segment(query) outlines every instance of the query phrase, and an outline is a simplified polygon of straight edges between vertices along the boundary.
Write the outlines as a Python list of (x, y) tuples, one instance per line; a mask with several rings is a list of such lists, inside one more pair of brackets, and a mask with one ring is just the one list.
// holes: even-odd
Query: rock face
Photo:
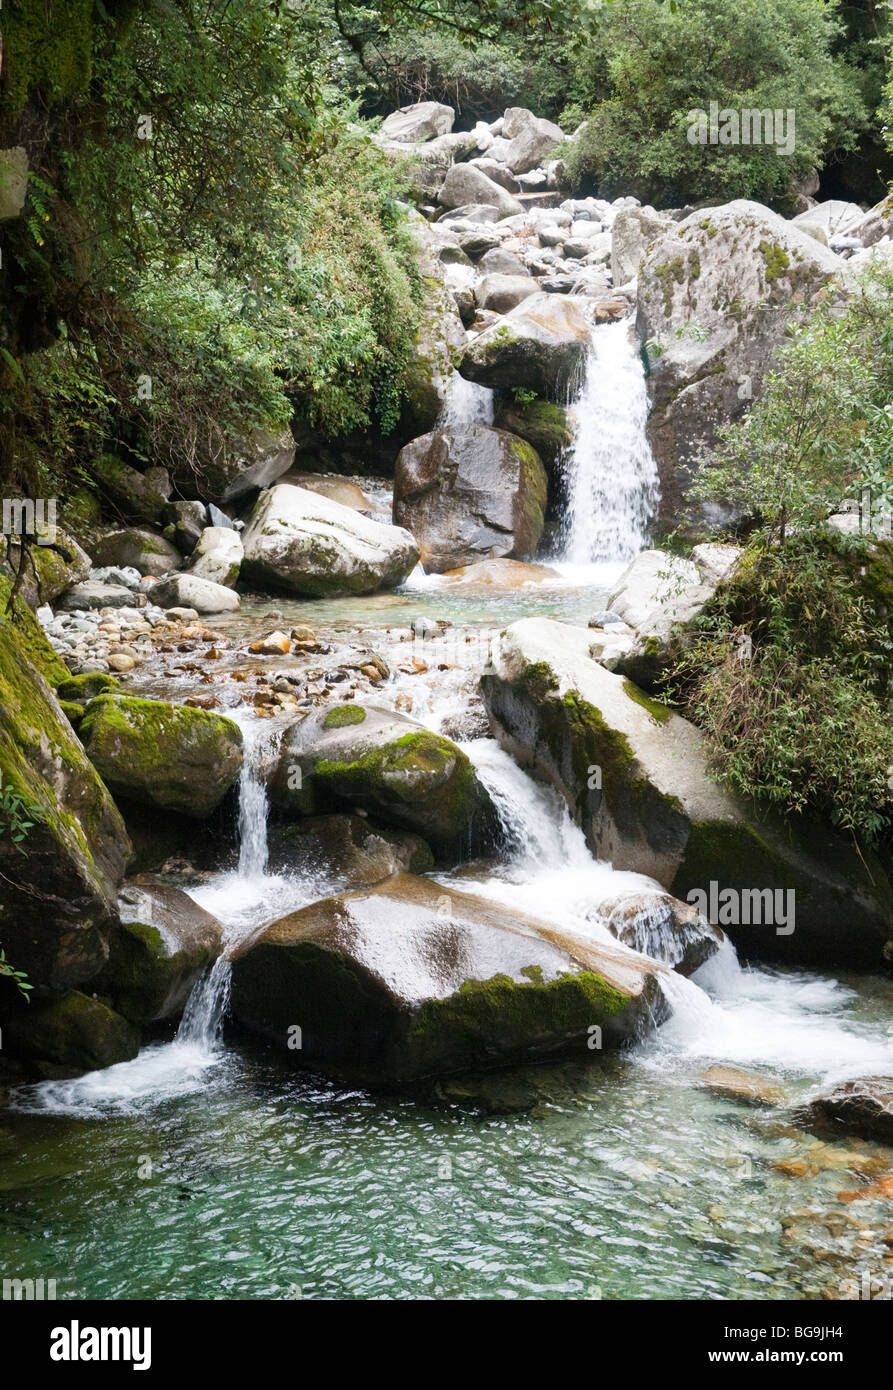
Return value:
[(211, 712), (161, 701), (107, 694), (92, 700), (78, 731), (89, 758), (114, 793), (163, 810), (177, 811), (200, 819), (209, 816), (238, 777), (242, 762), (242, 732), (231, 720)]
[[(61, 710), (46, 677), (57, 681), (68, 676), (24, 603), (17, 602), (17, 618), (0, 620), (0, 764), (3, 782), (18, 820), (32, 822), (18, 845), (11, 815), (0, 812), (4, 831), (0, 836), (0, 941), (15, 969), (25, 971), (35, 989), (67, 990), (91, 978), (104, 963), (106, 931), (116, 918), (116, 896), (130, 849), (122, 818)], [(0, 578), (0, 613), (4, 612), (9, 588)]]
[(484, 559), (508, 557), (523, 560), (531, 558), (542, 534), (548, 482), (537, 453), (527, 442), (502, 430), (481, 424), (446, 428), (425, 435), (401, 449), (395, 469), (394, 520), (415, 536), (425, 570), (439, 573)]
[(297, 593), (316, 596), (371, 593), (381, 588), (394, 588), (411, 572), (418, 560), (419, 550), (410, 534), (397, 527), (386, 526), (320, 495), (281, 483), (260, 496), (243, 534), (244, 573), (256, 583), (271, 583)]
[(503, 187), (487, 177), (480, 169), (468, 164), (454, 164), (448, 171), (438, 194), (438, 201), (446, 208), (458, 208), (468, 204), (490, 205), (496, 208), (499, 220), (520, 214), (524, 206)]
[[(713, 447), (719, 426), (742, 415), (757, 396), (789, 322), (801, 306), (809, 306), (844, 263), (806, 232), (759, 204), (738, 199), (724, 206), (696, 211), (649, 244), (639, 270), (637, 329), (642, 342), (651, 344), (648, 387), (652, 408), (648, 431), (660, 474), (663, 519), (677, 520), (701, 450)], [(710, 512), (706, 519), (713, 522), (725, 519)]]
[(453, 296), (446, 284), (444, 266), (437, 254), (438, 240), (429, 223), (419, 215), (412, 224), (424, 290), (424, 300), (420, 326), (410, 359), (403, 373), (404, 403), (401, 419), (401, 430), (406, 438), (432, 429), (446, 404), (454, 359), (465, 346), (466, 334)]
[[(67, 551), (71, 558), (67, 560), (60, 554), (46, 546), (32, 545), (25, 560), (23, 577), (18, 592), (31, 609), (50, 603), (71, 586), (87, 580), (91, 567), (90, 557), (71, 536), (57, 528), (55, 536), (56, 543)], [(13, 578), (18, 571), (20, 563), (20, 548), (10, 537), (8, 555), (4, 545), (4, 557), (0, 562), (0, 573)]]
[(806, 1122), (812, 1125), (820, 1125), (893, 1146), (893, 1076), (871, 1076), (843, 1082), (829, 1093), (814, 1100), (806, 1109)]
[(321, 816), (308, 816), (292, 821), (277, 823), (269, 828), (269, 861), (271, 870), (312, 874), (317, 878), (323, 876), (334, 891), (375, 884), (401, 871), (421, 873), (433, 867), (434, 861), (430, 848), (420, 837), (409, 832), (372, 825), (367, 817), (356, 814), (334, 814)]
[(572, 297), (542, 292), (531, 296), (472, 340), (460, 362), (459, 369), (463, 377), (489, 387), (503, 388), (524, 387), (546, 398), (563, 398), (588, 346), (591, 330)]
[[(594, 1034), (606, 1047), (644, 1034), (667, 1014), (659, 982), (663, 967), (622, 949), (576, 940), (571, 946), (555, 928), (471, 895), (448, 890), (427, 879), (400, 874), (374, 889), (322, 900), (275, 923), (234, 965), (231, 1000), (235, 1017), (244, 1026), (279, 1044), (289, 1060), (359, 1077), (370, 1085), (387, 1085), (569, 1053), (591, 1058)], [(289, 1029), (300, 1019), (302, 1049), (288, 1051)]]
[(846, 963), (881, 969), (891, 948), (891, 890), (883, 869), (871, 854), (860, 855), (847, 841), (822, 824), (791, 816), (781, 823), (768, 816), (757, 818), (749, 807), (710, 779), (702, 736), (695, 727), (589, 657), (591, 632), (545, 619), (525, 619), (509, 628), (496, 646), (491, 670), (482, 676), (482, 689), (491, 720), (504, 743), (520, 759), (532, 765), (562, 793), (595, 854), (621, 868), (649, 874), (677, 898), (701, 907), (746, 955), (817, 964)]
[(240, 607), (240, 598), (232, 589), (195, 574), (176, 574), (155, 585), (152, 590), (152, 601), (164, 608), (191, 608), (202, 614), (207, 614), (237, 611)]
[(108, 963), (92, 985), (96, 992), (110, 997), (118, 1013), (139, 1024), (179, 1017), (198, 977), (221, 954), (222, 928), (219, 922), (179, 889), (161, 884), (125, 882), (119, 896), (120, 927), (110, 937)]
[(134, 567), (143, 576), (161, 577), (180, 567), (183, 558), (177, 548), (163, 537), (147, 530), (133, 528), (109, 533), (102, 538), (95, 547), (94, 559), (97, 566)]
[(386, 139), (401, 143), (412, 143), (426, 141), (439, 136), (448, 134), (452, 129), (455, 113), (452, 107), (433, 101), (425, 101), (406, 106), (388, 115), (381, 126), (380, 135)]
[(358, 704), (344, 704), (310, 714), (286, 732), (270, 792), (276, 804), (304, 815), (322, 810), (358, 806), (387, 823), (419, 833), (442, 857), (483, 844), (492, 827), (493, 811), (489, 796), (481, 785), (466, 754), (452, 742), (400, 714)]
[(614, 287), (625, 285), (636, 277), (646, 249), (653, 240), (668, 233), (675, 225), (672, 218), (658, 213), (651, 207), (632, 207), (618, 209), (612, 229), (611, 266)]
[(240, 533), (230, 528), (211, 526), (203, 530), (193, 553), (189, 569), (191, 575), (208, 580), (215, 584), (230, 588), (234, 587), (238, 579), (244, 552)]

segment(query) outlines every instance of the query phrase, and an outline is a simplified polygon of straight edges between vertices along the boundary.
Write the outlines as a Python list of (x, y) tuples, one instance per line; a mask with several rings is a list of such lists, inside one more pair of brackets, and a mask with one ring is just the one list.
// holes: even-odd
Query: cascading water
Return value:
[(567, 499), (559, 557), (570, 567), (629, 561), (644, 547), (646, 529), (658, 499), (658, 470), (646, 436), (648, 407), (644, 373), (631, 325), (627, 320), (595, 327), (583, 372), (582, 385), (569, 410), (574, 438), (561, 461)]
[(494, 416), (494, 393), (492, 389), (474, 383), (461, 376), (459, 372), (454, 370), (449, 381), (446, 402), (437, 421), (438, 428), (453, 427), (475, 424), (492, 424)]

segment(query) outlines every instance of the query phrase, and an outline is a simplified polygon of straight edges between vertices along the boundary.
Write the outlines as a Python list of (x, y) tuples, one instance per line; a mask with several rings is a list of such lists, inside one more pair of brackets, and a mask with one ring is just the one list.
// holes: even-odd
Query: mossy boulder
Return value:
[(408, 531), (373, 520), (331, 499), (291, 484), (278, 484), (261, 495), (242, 534), (244, 550), (242, 576), (257, 584), (273, 586), (301, 594), (320, 597), (344, 594), (364, 594), (396, 587), (414, 569), (419, 557), (418, 547)]
[[(349, 1076), (374, 1087), (491, 1068), (564, 1054), (596, 1059), (600, 1049), (641, 1037), (669, 1013), (659, 982), (666, 968), (619, 946), (565, 939), (555, 928), (475, 896), (450, 890), (426, 878), (401, 873), (375, 888), (321, 900), (276, 922), (234, 963), (231, 1006), (237, 1022), (281, 1048), (283, 1059)], [(300, 1048), (294, 1048), (294, 1025), (300, 1027)]]
[(508, 389), (522, 387), (548, 399), (564, 400), (575, 373), (582, 362), (590, 341), (590, 327), (572, 296), (542, 292), (531, 296), (472, 339), (459, 364), (461, 375), (487, 387)]
[(332, 892), (377, 883), (400, 871), (423, 873), (434, 866), (432, 850), (420, 836), (370, 822), (367, 817), (356, 814), (330, 814), (277, 822), (269, 827), (269, 864), (272, 871), (312, 876), (315, 881), (324, 880)]
[[(87, 579), (91, 568), (91, 559), (74, 538), (57, 527), (54, 540), (69, 558), (48, 546), (36, 544), (30, 546), (26, 554), (23, 577), (19, 589), (20, 595), (32, 609), (51, 603), (70, 586)], [(0, 572), (11, 578), (18, 573), (21, 558), (19, 545), (12, 543), (4, 559), (0, 560)]]
[(124, 883), (119, 897), (120, 927), (110, 935), (108, 964), (92, 984), (96, 992), (109, 997), (118, 1013), (138, 1024), (179, 1017), (199, 976), (221, 954), (223, 930), (219, 922), (184, 892), (168, 885), (134, 881)]
[[(303, 814), (357, 806), (391, 825), (411, 830), (424, 838), (441, 858), (459, 857), (486, 843), (496, 821), (492, 803), (466, 754), (450, 740), (401, 715), (371, 706), (355, 704), (315, 712), (286, 731), (271, 788), (272, 799), (281, 807)], [(358, 712), (363, 717), (346, 717), (344, 711)]]
[(126, 519), (130, 521), (151, 523), (160, 522), (164, 516), (171, 495), (172, 487), (170, 476), (164, 467), (150, 467), (144, 472), (139, 471), (111, 452), (96, 457), (90, 465), (90, 470), (102, 490), (120, 509)]
[(61, 700), (87, 704), (98, 695), (119, 690), (119, 682), (109, 674), (101, 672), (85, 672), (75, 676), (67, 676), (56, 688), (57, 697)]
[(403, 401), (400, 429), (403, 438), (413, 438), (432, 429), (446, 404), (455, 361), (465, 346), (466, 335), (452, 292), (446, 284), (444, 266), (439, 258), (437, 234), (423, 217), (412, 213), (411, 218), (423, 293), (419, 325), (410, 356), (402, 375)]
[(60, 998), (48, 1001), (37, 1001), (31, 1006), (13, 1011), (4, 1022), (4, 1044), (13, 1054), (37, 1065), (48, 1064), (47, 1070), (50, 1075), (76, 1075), (135, 1058), (140, 1046), (140, 1032), (133, 1024), (99, 1000), (73, 989)]
[(130, 848), (122, 818), (66, 719), (52, 686), (69, 677), (26, 604), (18, 600), (14, 616), (5, 613), (10, 584), (0, 576), (0, 776), (19, 818), (33, 822), (19, 845), (13, 843), (9, 815), (3, 815), (0, 839), (0, 943), (16, 969), (24, 970), (36, 988), (64, 991), (91, 978), (104, 964), (106, 931), (116, 919), (116, 895)]
[(176, 811), (200, 819), (211, 815), (238, 777), (242, 763), (242, 732), (231, 720), (211, 712), (166, 702), (113, 694), (100, 695), (89, 704), (79, 732), (88, 756), (113, 793), (164, 810)]
[[(694, 893), (731, 892), (725, 902), (739, 905), (739, 921), (732, 920), (734, 907), (713, 917), (744, 954), (807, 964), (883, 968), (889, 960), (893, 903), (889, 881), (875, 855), (854, 845), (825, 824), (798, 816), (780, 820), (761, 814), (711, 780), (703, 737), (694, 725), (646, 699), (629, 682), (590, 658), (591, 632), (546, 619), (526, 619), (511, 626), (500, 638), (481, 684), (486, 706), (500, 738), (520, 760), (534, 767), (562, 793), (595, 854), (619, 867), (649, 874), (677, 898), (700, 904)], [(780, 918), (760, 921), (754, 894), (782, 894)], [(794, 894), (794, 921), (789, 921), (788, 894)]]
[(182, 555), (176, 547), (163, 537), (147, 529), (129, 528), (108, 533), (99, 540), (95, 547), (94, 559), (98, 567), (131, 567), (137, 569), (141, 575), (158, 578), (178, 569), (182, 563)]
[(523, 439), (488, 425), (475, 424), (438, 429), (407, 444), (397, 458), (394, 482), (394, 520), (411, 532), (420, 548), (422, 564), (427, 571), (439, 573), (481, 560), (508, 557), (526, 561), (533, 556), (543, 531), (548, 481), (537, 452)]
[(572, 435), (566, 409), (563, 405), (539, 398), (529, 401), (516, 401), (509, 396), (499, 402), (496, 409), (494, 422), (497, 427), (523, 439), (531, 445), (549, 470), (555, 469), (562, 455), (572, 442)]

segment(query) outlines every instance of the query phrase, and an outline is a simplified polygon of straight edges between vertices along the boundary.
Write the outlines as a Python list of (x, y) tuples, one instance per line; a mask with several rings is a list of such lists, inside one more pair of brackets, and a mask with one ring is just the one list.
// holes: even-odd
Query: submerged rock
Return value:
[(741, 1101), (747, 1104), (777, 1106), (785, 1101), (785, 1089), (772, 1079), (756, 1073), (725, 1065), (716, 1065), (707, 1068), (701, 1075), (697, 1083), (701, 1088), (721, 1097)]
[(493, 807), (466, 754), (453, 743), (401, 714), (359, 704), (343, 704), (314, 712), (286, 732), (270, 792), (278, 805), (301, 814), (348, 805), (361, 807), (387, 823), (417, 832), (441, 855), (468, 853), (485, 841), (492, 827)]
[(828, 1094), (818, 1097), (805, 1108), (802, 1117), (807, 1125), (829, 1127), (867, 1139), (893, 1145), (893, 1076), (870, 1076), (847, 1081), (837, 1086)]
[(547, 398), (564, 398), (589, 344), (590, 329), (582, 313), (571, 296), (541, 292), (529, 297), (473, 339), (461, 359), (459, 370), (467, 379), (492, 388), (525, 388)]
[(724, 938), (720, 929), (712, 925), (693, 905), (679, 901), (666, 893), (642, 891), (626, 894), (613, 901), (599, 903), (598, 914), (615, 937), (630, 948), (667, 964), (684, 976), (691, 975), (716, 953)]
[(411, 442), (400, 451), (395, 468), (394, 520), (414, 535), (425, 570), (438, 573), (486, 558), (530, 559), (542, 534), (547, 492), (546, 475), (535, 449), (523, 440), (486, 424), (476, 424), (439, 429)]
[(369, 519), (350, 508), (304, 489), (280, 483), (261, 496), (243, 533), (245, 575), (256, 583), (271, 583), (301, 594), (316, 596), (371, 593), (381, 588), (395, 588), (412, 570), (420, 557), (417, 545), (408, 531)]
[(92, 700), (78, 731), (88, 756), (112, 792), (158, 808), (181, 812), (200, 819), (210, 816), (238, 777), (242, 763), (242, 732), (231, 720), (211, 712), (155, 700), (106, 693)]
[(597, 857), (653, 877), (677, 898), (698, 904), (722, 904), (708, 913), (746, 954), (806, 963), (883, 968), (888, 959), (893, 894), (881, 863), (867, 850), (860, 851), (826, 824), (791, 815), (783, 821), (755, 811), (711, 779), (703, 736), (693, 725), (590, 658), (591, 631), (533, 617), (513, 624), (496, 642), (491, 668), (481, 678), (482, 693), (497, 735), (520, 760), (533, 766), (562, 793)]
[[(482, 1070), (564, 1053), (595, 1059), (599, 1049), (642, 1036), (669, 1013), (658, 982), (664, 967), (635, 954), (594, 942), (566, 941), (556, 928), (488, 901), (402, 873), (375, 888), (323, 900), (279, 920), (233, 964), (232, 1005), (236, 1020), (281, 1047), (284, 1059), (356, 1077), (371, 1085), (390, 1085), (428, 1077)], [(288, 1045), (296, 1022), (302, 1031), (299, 1051)]]
[(130, 849), (122, 818), (68, 722), (47, 679), (58, 681), (68, 677), (27, 606), (19, 600), (14, 618), (4, 615), (10, 585), (0, 576), (0, 729), (0, 770), (10, 809), (3, 814), (4, 833), (0, 837), (0, 942), (14, 968), (25, 971), (35, 989), (67, 990), (91, 978), (105, 962), (105, 933), (116, 918), (116, 896)]
[(118, 898), (121, 926), (110, 935), (108, 963), (92, 985), (99, 994), (110, 996), (115, 1009), (125, 1017), (139, 1024), (179, 1017), (198, 977), (220, 955), (223, 931), (220, 923), (182, 890), (162, 884), (125, 882)]

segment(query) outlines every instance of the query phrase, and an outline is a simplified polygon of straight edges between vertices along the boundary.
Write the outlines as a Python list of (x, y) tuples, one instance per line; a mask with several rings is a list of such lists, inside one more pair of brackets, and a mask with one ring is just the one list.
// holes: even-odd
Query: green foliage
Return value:
[(11, 783), (4, 785), (0, 775), (0, 836), (7, 835), (11, 843), (24, 855), (25, 851), (20, 847), (35, 823), (43, 819), (43, 811), (39, 806), (29, 803)]
[(889, 502), (893, 477), (893, 425), (890, 402), (893, 391), (893, 271), (881, 269), (866, 275), (843, 306), (830, 298), (806, 322), (795, 329), (791, 341), (781, 350), (778, 368), (767, 376), (762, 394), (746, 417), (723, 431), (714, 459), (701, 470), (690, 495), (697, 500), (718, 500), (759, 521), (771, 536), (784, 536), (789, 527), (813, 527), (838, 510), (846, 496), (859, 497), (868, 486), (874, 505)]
[[(596, 185), (602, 194), (634, 193), (659, 205), (678, 205), (704, 198), (750, 197), (765, 201), (783, 194), (830, 150), (850, 151), (870, 118), (853, 69), (831, 49), (843, 31), (833, 5), (820, 0), (782, 0), (768, 8), (761, 0), (689, 0), (675, 4), (654, 0), (613, 0), (604, 10), (598, 37), (580, 56), (594, 103), (587, 129), (568, 155), (569, 172), (578, 185)], [(774, 145), (690, 144), (689, 111), (708, 110), (711, 100), (720, 108), (796, 111), (796, 141), (793, 154), (785, 157)]]
[(0, 977), (11, 978), (26, 1002), (30, 1004), (30, 991), (34, 988), (27, 980), (26, 972), (15, 970), (11, 963), (6, 960), (5, 950), (0, 947)]
[(668, 688), (705, 732), (716, 777), (734, 789), (784, 812), (814, 812), (872, 842), (893, 825), (893, 730), (890, 675), (893, 639), (885, 596), (862, 581), (868, 544), (804, 532), (774, 545), (761, 536), (753, 541), (733, 582), (722, 588), (688, 633), (675, 661)]

